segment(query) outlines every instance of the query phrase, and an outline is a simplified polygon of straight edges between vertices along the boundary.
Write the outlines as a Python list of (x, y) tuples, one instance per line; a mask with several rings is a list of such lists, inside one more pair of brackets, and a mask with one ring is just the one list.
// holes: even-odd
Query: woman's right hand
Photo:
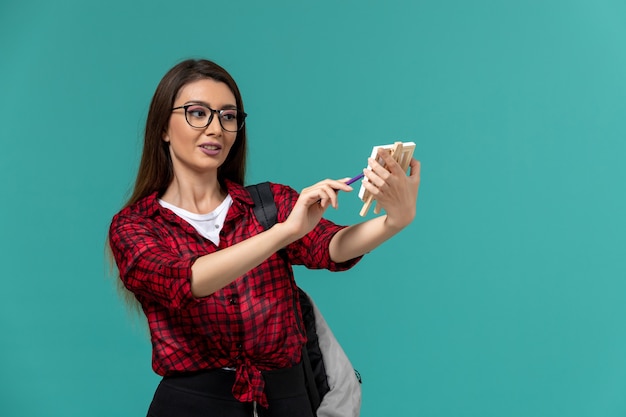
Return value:
[(290, 214), (283, 224), (290, 232), (296, 240), (304, 236), (308, 233), (318, 224), (329, 205), (336, 209), (338, 206), (338, 198), (337, 191), (343, 191), (348, 192), (353, 190), (351, 186), (344, 184), (347, 179), (337, 180), (326, 179), (302, 190)]

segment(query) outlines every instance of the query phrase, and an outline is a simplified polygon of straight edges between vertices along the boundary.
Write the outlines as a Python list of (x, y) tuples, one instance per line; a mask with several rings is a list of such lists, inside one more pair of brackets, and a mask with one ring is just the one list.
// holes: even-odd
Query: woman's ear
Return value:
[(167, 132), (168, 131), (164, 131), (162, 135), (162, 140), (169, 143), (170, 141), (169, 136)]

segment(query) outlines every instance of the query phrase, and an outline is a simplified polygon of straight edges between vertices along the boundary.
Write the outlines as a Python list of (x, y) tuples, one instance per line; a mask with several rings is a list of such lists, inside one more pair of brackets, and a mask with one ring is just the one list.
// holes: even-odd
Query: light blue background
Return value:
[[(626, 3), (615, 0), (446, 1), (191, 2), (111, 0), (107, 2), (2, 0), (0, 7), (0, 164), (1, 168), (0, 416), (144, 416), (158, 378), (150, 370), (150, 345), (142, 322), (129, 313), (116, 293), (103, 249), (108, 223), (125, 200), (136, 173), (144, 120), (152, 93), (164, 72), (184, 57), (209, 57), (226, 67), (238, 81), (246, 104), (250, 142), (249, 182), (271, 180), (301, 188), (326, 177), (339, 178), (358, 174), (373, 145), (401, 140), (415, 140), (423, 171), (417, 217), (412, 225), (345, 274), (297, 270), (298, 280), (313, 296), (364, 379), (362, 416), (593, 417), (626, 415), (626, 210), (624, 158), (626, 151)], [(340, 209), (328, 216), (341, 223), (357, 223), (360, 204), (355, 195), (341, 195)]]

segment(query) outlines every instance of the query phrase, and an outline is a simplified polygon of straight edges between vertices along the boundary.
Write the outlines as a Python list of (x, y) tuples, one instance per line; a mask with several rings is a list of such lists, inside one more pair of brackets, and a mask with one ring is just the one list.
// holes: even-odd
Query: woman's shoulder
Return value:
[(273, 182), (269, 181), (270, 187), (275, 200), (278, 206), (285, 205), (291, 207), (299, 197), (299, 193), (295, 189), (288, 185)]
[(131, 219), (135, 221), (142, 218), (149, 218), (158, 210), (159, 206), (158, 200), (156, 191), (154, 193), (142, 198), (135, 202), (125, 207), (113, 216), (112, 223), (122, 222), (131, 220)]
[(278, 183), (270, 182), (270, 185), (274, 193), (283, 194), (298, 194), (298, 192), (290, 186), (288, 185)]
[[(297, 198), (298, 194), (293, 188), (287, 185), (282, 184), (270, 181), (266, 181), (270, 186), (272, 193), (277, 201), (289, 196), (291, 197), (295, 196)], [(259, 185), (263, 183), (263, 182), (251, 184), (244, 186), (233, 182), (227, 181), (227, 187), (229, 194), (235, 198), (242, 197), (247, 201), (249, 197), (249, 187), (254, 187)]]

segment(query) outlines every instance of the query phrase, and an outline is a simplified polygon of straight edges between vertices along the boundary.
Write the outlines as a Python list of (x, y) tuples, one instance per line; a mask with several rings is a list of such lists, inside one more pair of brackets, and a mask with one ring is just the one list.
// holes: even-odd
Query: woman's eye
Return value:
[(238, 119), (237, 118), (237, 111), (235, 110), (225, 110), (221, 112), (221, 118), (226, 121), (230, 121)]
[(190, 107), (187, 109), (187, 113), (192, 116), (196, 118), (205, 118), (207, 114), (207, 110), (201, 107)]

